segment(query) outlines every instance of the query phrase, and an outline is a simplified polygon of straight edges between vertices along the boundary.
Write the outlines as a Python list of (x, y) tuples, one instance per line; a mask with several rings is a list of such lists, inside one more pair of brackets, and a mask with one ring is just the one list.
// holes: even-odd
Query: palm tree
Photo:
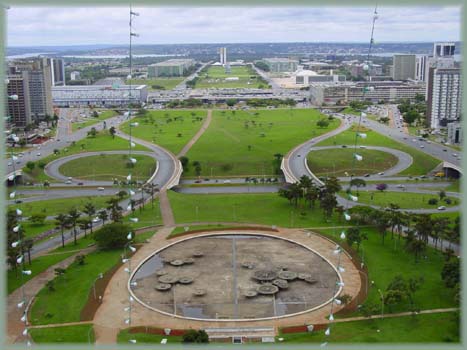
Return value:
[[(445, 237), (447, 232), (448, 232), (449, 228), (450, 221), (449, 218), (443, 217), (440, 217), (432, 219), (433, 223), (433, 229), (431, 233), (433, 239), (435, 244), (435, 249), (437, 248), (437, 244), (439, 239)], [(441, 251), (442, 249), (442, 239), (441, 241)]]
[(84, 205), (84, 207), (83, 212), (88, 215), (88, 218), (90, 223), (90, 227), (91, 235), (93, 232), (93, 225), (92, 218), (96, 213), (96, 209), (92, 202), (89, 202)]
[(62, 246), (63, 247), (65, 246), (64, 229), (68, 224), (68, 219), (67, 215), (61, 213), (55, 217), (56, 223), (56, 224), (60, 229), (61, 230)]
[(420, 214), (415, 217), (415, 225), (414, 227), (416, 231), (418, 236), (427, 244), (428, 242), (428, 238), (430, 237), (433, 230), (433, 222), (431, 219), (430, 215), (426, 214)]
[(115, 197), (111, 198), (107, 201), (108, 206), (107, 207), (110, 211), (110, 215), (111, 219), (115, 222), (120, 222), (122, 217), (122, 207), (120, 207), (119, 203), (119, 199)]
[(101, 209), (98, 213), (98, 215), (99, 219), (103, 221), (103, 226), (105, 223), (105, 222), (108, 218), (108, 214), (106, 210), (105, 209)]
[(27, 251), (28, 255), (28, 262), (30, 266), (31, 264), (31, 250), (33, 246), (34, 242), (31, 238), (28, 238), (24, 240), (22, 244), (23, 248), (23, 251)]
[(389, 221), (390, 219), (388, 213), (384, 211), (376, 211), (373, 218), (375, 224), (378, 232), (381, 234), (382, 240), (382, 245), (384, 245), (385, 237), (387, 229), (389, 225)]
[(79, 218), (81, 215), (77, 209), (75, 208), (73, 208), (68, 211), (68, 219), (73, 228), (74, 242), (75, 246), (77, 243), (77, 235), (76, 228), (77, 222)]
[(400, 227), (402, 223), (402, 218), (403, 214), (399, 211), (400, 207), (399, 205), (392, 203), (390, 203), (388, 208), (387, 211), (389, 215), (389, 222), (391, 229), (391, 239), (394, 239), (394, 230), (396, 227)]
[(421, 254), (425, 251), (426, 247), (426, 243), (422, 240), (416, 239), (414, 230), (410, 230), (406, 233), (408, 234), (406, 240), (406, 250), (410, 253), (414, 254), (415, 258), (415, 262), (418, 262), (418, 259)]

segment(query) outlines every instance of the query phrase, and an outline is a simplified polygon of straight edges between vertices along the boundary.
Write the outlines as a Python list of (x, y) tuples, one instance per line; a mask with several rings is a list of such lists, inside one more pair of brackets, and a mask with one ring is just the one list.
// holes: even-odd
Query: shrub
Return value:
[(80, 254), (75, 257), (75, 262), (79, 265), (84, 265), (85, 263), (85, 255)]
[(207, 334), (204, 330), (193, 330), (193, 329), (188, 331), (183, 335), (182, 340), (183, 338), (183, 343), (209, 343), (209, 338)]
[(431, 198), (428, 200), (428, 204), (432, 205), (436, 205), (438, 202), (439, 201), (435, 198)]
[(452, 201), (450, 198), (446, 198), (445, 197), (444, 202), (449, 205), (450, 203), (451, 205)]
[(128, 241), (126, 238), (131, 229), (130, 226), (120, 223), (113, 223), (106, 225), (94, 234), (94, 239), (100, 249), (114, 249), (123, 248)]

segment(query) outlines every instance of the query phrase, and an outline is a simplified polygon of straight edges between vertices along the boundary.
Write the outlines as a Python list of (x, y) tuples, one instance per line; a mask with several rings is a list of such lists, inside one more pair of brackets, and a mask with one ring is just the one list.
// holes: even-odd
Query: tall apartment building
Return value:
[(51, 72), (52, 86), (64, 86), (65, 84), (65, 68), (63, 59), (50, 58), (50, 63)]
[(14, 71), (7, 75), (7, 96), (18, 95), (17, 101), (10, 98), (7, 99), (8, 123), (11, 126), (19, 127), (21, 128), (32, 122), (30, 109), (29, 88), (28, 76), (27, 72), (17, 73)]
[(459, 68), (456, 68), (454, 59), (455, 45), (452, 43), (435, 43), (433, 47), (433, 57), (430, 57), (427, 63), (426, 72), (427, 89), (426, 93), (427, 107), (427, 121), (431, 128), (438, 129), (441, 127), (446, 127), (449, 123), (454, 122), (459, 120), (462, 107), (461, 103), (462, 99), (461, 72)]
[(402, 54), (398, 55), (393, 55), (393, 80), (399, 81), (402, 80), (415, 79), (416, 75), (416, 56), (411, 54)]
[(441, 127), (446, 127), (448, 123), (460, 120), (462, 95), (461, 76), (461, 70), (458, 68), (430, 68), (429, 73), (427, 107), (427, 116), (430, 127), (434, 129), (438, 129)]
[(429, 56), (425, 55), (416, 58), (416, 80), (422, 81), (426, 82), (426, 78), (427, 66), (429, 60)]
[(220, 58), (219, 62), (223, 65), (227, 64), (227, 48), (223, 47), (219, 49), (219, 52)]
[[(47, 115), (53, 115), (52, 96), (51, 92), (52, 82), (52, 76), (50, 59), (44, 58), (38, 58), (40, 59), (15, 61), (10, 63), (8, 78), (9, 82), (7, 88), (8, 95), (16, 94), (20, 98), (13, 104), (10, 98), (8, 102), (8, 112), (17, 126), (24, 126), (35, 120), (42, 120)], [(16, 91), (19, 93), (14, 93), (11, 91)]]

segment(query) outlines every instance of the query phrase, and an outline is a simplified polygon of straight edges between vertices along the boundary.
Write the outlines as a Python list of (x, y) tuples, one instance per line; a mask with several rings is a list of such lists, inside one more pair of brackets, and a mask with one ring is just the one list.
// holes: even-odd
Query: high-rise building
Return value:
[(227, 48), (223, 47), (219, 49), (220, 60), (219, 62), (223, 65), (225, 65), (227, 62)]
[(417, 57), (416, 62), (416, 80), (422, 81), (426, 81), (427, 63), (429, 59), (429, 56), (425, 55)]
[(52, 82), (52, 86), (64, 86), (65, 84), (65, 70), (64, 63), (63, 59), (50, 58), (51, 76)]
[(430, 68), (429, 71), (427, 105), (427, 116), (430, 127), (437, 130), (441, 127), (446, 127), (448, 123), (460, 120), (462, 94), (461, 79), (461, 70), (458, 68)]
[[(37, 58), (39, 59), (15, 61), (11, 62), (9, 66), (9, 72), (11, 76), (11, 84), (8, 84), (8, 89), (20, 91), (24, 97), (20, 103), (16, 105), (12, 104), (10, 109), (10, 102), (9, 105), (9, 112), (14, 113), (13, 119), (18, 119), (17, 126), (23, 126), (35, 120), (42, 120), (47, 115), (53, 115), (52, 96), (51, 91), (52, 83), (51, 60), (46, 58)], [(9, 95), (16, 94), (19, 96), (21, 94), (8, 92)], [(24, 107), (20, 106), (24, 103)]]
[(455, 44), (453, 43), (435, 43), (433, 49), (433, 57), (452, 57), (454, 56), (455, 48)]
[(396, 81), (402, 80), (415, 79), (416, 75), (416, 56), (411, 54), (399, 54), (393, 56), (393, 80), (398, 80)]
[(448, 142), (452, 144), (459, 144), (463, 142), (463, 139), (462, 126), (460, 122), (453, 122), (448, 124), (448, 134), (447, 139), (448, 137)]
[(7, 95), (10, 96), (15, 95), (19, 98), (15, 100), (8, 98), (7, 105), (8, 125), (21, 128), (31, 123), (31, 119), (28, 76), (27, 72), (16, 72), (12, 69), (11, 74), (7, 74)]

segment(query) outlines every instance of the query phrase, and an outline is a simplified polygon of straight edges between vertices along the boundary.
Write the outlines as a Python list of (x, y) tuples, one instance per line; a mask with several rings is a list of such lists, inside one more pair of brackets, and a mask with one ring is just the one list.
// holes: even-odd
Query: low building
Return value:
[(387, 102), (395, 102), (401, 99), (414, 99), (417, 94), (425, 95), (425, 84), (421, 82), (407, 81), (409, 82), (393, 81), (373, 81), (371, 82), (336, 82), (314, 83), (310, 84), (310, 100), (312, 104), (320, 106), (324, 104), (330, 104), (332, 105), (340, 103), (346, 104), (352, 101), (366, 100), (374, 102), (384, 101)]
[(192, 59), (172, 59), (154, 64), (148, 66), (148, 78), (163, 77), (183, 76), (188, 69), (192, 67), (196, 62)]
[(296, 60), (285, 58), (265, 58), (261, 60), (269, 67), (270, 71), (271, 72), (275, 73), (288, 72), (293, 72), (297, 70), (298, 64), (298, 60)]
[[(60, 107), (83, 106), (99, 106), (106, 107), (123, 106), (128, 104), (130, 100), (130, 86), (128, 85), (113, 86), (109, 85), (78, 85), (74, 86), (60, 86), (52, 87), (52, 94), (53, 104)], [(146, 103), (147, 99), (147, 85), (136, 85), (131, 87), (131, 101), (134, 103)]]
[(462, 127), (460, 122), (454, 122), (447, 124), (448, 136), (448, 142), (452, 144), (460, 144), (463, 142), (463, 138)]
[(315, 82), (338, 82), (346, 80), (344, 75), (326, 74), (319, 74), (314, 71), (310, 70), (298, 70), (294, 75), (295, 80), (295, 84), (301, 87), (306, 87)]
[(80, 80), (80, 72), (78, 71), (72, 71), (70, 74), (70, 79), (71, 81)]

